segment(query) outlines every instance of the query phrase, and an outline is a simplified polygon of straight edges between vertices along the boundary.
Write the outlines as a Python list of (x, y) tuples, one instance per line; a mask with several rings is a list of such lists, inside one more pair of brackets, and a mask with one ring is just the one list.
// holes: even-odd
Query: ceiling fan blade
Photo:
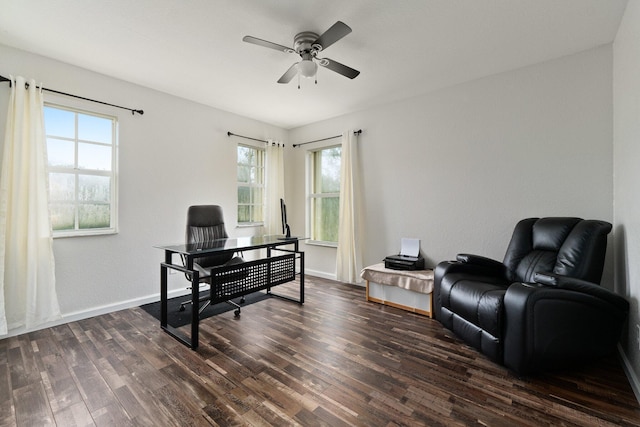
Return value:
[(297, 67), (297, 63), (294, 63), (281, 77), (278, 81), (278, 83), (289, 83), (292, 79), (297, 73), (298, 71)]
[(313, 44), (319, 44), (323, 50), (325, 49), (347, 35), (352, 32), (352, 29), (341, 21), (338, 21), (319, 37)]
[(328, 58), (318, 59), (318, 63), (319, 65), (329, 69), (351, 79), (353, 79), (361, 73), (359, 71), (335, 61)]
[(265, 47), (281, 51), (287, 53), (291, 53), (295, 52), (291, 48), (271, 42), (250, 36), (243, 37), (243, 41)]

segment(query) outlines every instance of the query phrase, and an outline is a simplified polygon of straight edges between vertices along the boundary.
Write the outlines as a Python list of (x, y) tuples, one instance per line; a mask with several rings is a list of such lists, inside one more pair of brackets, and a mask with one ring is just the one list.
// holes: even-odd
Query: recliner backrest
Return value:
[(522, 220), (517, 224), (503, 261), (509, 270), (511, 275), (510, 280), (528, 283), (532, 283), (536, 272), (548, 272), (577, 278), (596, 283), (600, 282), (605, 259), (607, 235), (611, 230), (611, 223), (601, 221), (567, 217), (550, 217), (548, 218), (530, 218)]
[[(187, 244), (205, 242), (224, 238), (228, 238), (224, 222), (223, 212), (221, 207), (217, 205), (195, 205), (188, 208), (185, 240)], [(225, 264), (233, 257), (233, 253), (225, 253), (223, 254), (197, 258), (196, 261), (201, 267), (211, 267)]]

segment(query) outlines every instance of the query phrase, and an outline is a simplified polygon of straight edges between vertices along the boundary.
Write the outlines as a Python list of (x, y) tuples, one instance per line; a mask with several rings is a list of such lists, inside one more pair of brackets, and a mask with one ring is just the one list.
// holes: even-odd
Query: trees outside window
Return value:
[(336, 245), (338, 240), (338, 231), (341, 163), (341, 146), (335, 146), (309, 152), (309, 172), (308, 219), (309, 228), (308, 232), (311, 240), (322, 244)]
[(117, 118), (60, 106), (46, 105), (44, 110), (49, 179), (49, 204), (52, 228), (55, 236), (66, 236), (113, 233), (117, 232)]
[(237, 189), (238, 225), (262, 225), (264, 221), (264, 197), (265, 149), (242, 145), (238, 145), (237, 150), (237, 179), (238, 185)]

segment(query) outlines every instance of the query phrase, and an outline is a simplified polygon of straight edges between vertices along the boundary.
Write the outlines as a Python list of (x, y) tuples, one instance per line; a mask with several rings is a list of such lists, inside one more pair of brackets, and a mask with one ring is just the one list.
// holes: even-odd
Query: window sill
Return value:
[(307, 240), (305, 243), (308, 245), (316, 246), (327, 247), (337, 248), (337, 242), (315, 241), (317, 240)]
[(264, 227), (264, 224), (262, 223), (244, 223), (236, 225), (236, 228), (251, 228)]
[(107, 229), (86, 230), (78, 231), (65, 231), (53, 232), (53, 239), (63, 238), (84, 237), (98, 236), (105, 235), (113, 235), (118, 234), (118, 230), (111, 228)]

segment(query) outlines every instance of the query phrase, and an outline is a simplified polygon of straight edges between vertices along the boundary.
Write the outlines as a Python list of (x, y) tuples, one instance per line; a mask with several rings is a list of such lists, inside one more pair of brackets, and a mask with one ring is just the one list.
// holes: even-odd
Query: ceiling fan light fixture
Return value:
[(350, 27), (340, 21), (338, 21), (320, 36), (314, 32), (306, 31), (298, 33), (294, 38), (294, 47), (290, 48), (282, 45), (264, 40), (251, 36), (244, 36), (242, 40), (245, 42), (287, 53), (294, 53), (300, 55), (300, 61), (292, 64), (276, 83), (283, 84), (289, 83), (297, 74), (299, 87), (301, 77), (308, 78), (315, 78), (317, 84), (317, 74), (318, 66), (322, 67), (351, 79), (357, 77), (360, 73), (359, 71), (333, 60), (317, 57), (318, 53), (323, 52), (329, 47), (346, 36), (352, 31)]
[(306, 78), (311, 78), (315, 76), (317, 71), (317, 64), (312, 60), (304, 59), (298, 63), (297, 67), (300, 75)]

